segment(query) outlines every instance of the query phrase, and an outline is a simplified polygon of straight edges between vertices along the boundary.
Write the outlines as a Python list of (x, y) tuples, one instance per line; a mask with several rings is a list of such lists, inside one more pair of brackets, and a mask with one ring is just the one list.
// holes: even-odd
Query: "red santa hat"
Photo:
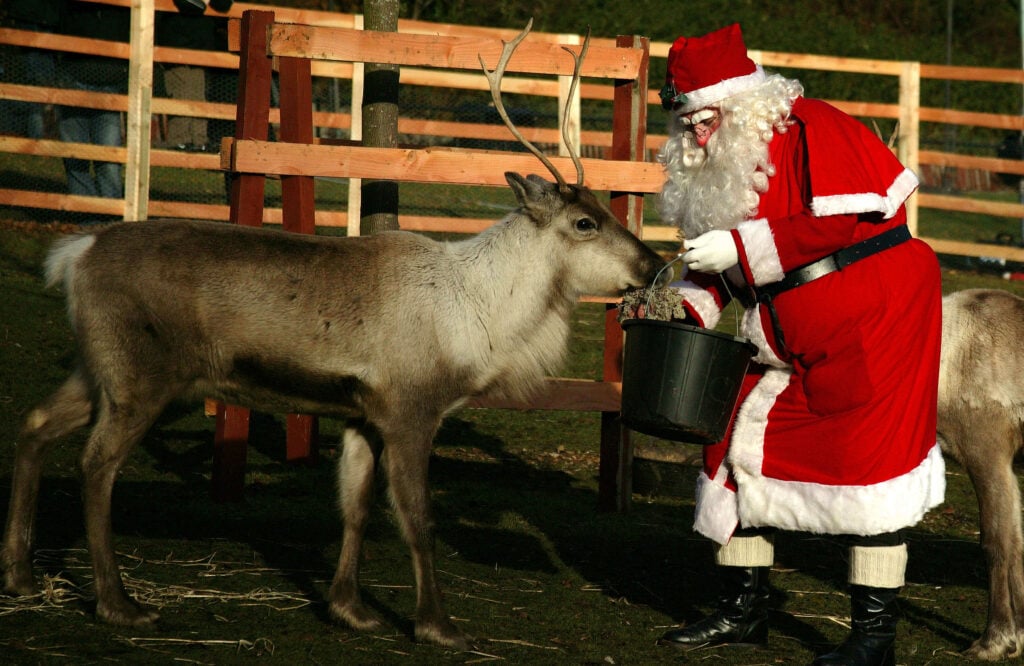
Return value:
[(671, 46), (668, 56), (666, 83), (660, 94), (664, 108), (686, 113), (714, 105), (726, 98), (753, 88), (765, 80), (764, 70), (748, 57), (738, 22), (701, 37), (679, 37)]

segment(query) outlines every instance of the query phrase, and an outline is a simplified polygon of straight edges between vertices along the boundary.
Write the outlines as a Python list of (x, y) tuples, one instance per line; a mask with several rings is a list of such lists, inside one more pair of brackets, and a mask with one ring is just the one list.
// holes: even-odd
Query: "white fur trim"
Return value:
[(686, 101), (675, 111), (679, 114), (688, 113), (716, 104), (727, 98), (755, 87), (765, 81), (766, 75), (761, 65), (755, 65), (755, 71), (748, 74), (723, 80), (715, 84), (689, 92), (685, 92)]
[(848, 582), (852, 585), (858, 585), (879, 588), (891, 589), (903, 587), (905, 583), (905, 573), (908, 560), (907, 544), (901, 544), (897, 546), (879, 547), (852, 546), (849, 550), (849, 573)]
[(728, 475), (723, 473), (717, 474), (722, 479), (712, 480), (702, 471), (697, 479), (695, 515), (693, 529), (704, 536), (719, 544), (728, 543), (739, 522), (737, 500), (736, 494), (724, 485)]
[[(738, 465), (745, 471), (743, 479), (752, 479), (756, 484), (764, 480), (761, 474), (763, 460), (764, 438), (770, 412), (779, 396), (789, 384), (792, 373), (789, 369), (771, 368), (764, 375), (742, 403), (736, 417), (729, 449), (728, 460), (733, 469)], [(744, 526), (772, 525), (770, 523), (759, 523), (748, 525), (744, 522)]]
[(920, 179), (908, 168), (901, 173), (887, 191), (887, 195), (889, 199), (893, 204), (893, 216), (901, 205), (917, 190), (920, 185)]
[(905, 169), (897, 177), (884, 196), (874, 193), (862, 193), (813, 197), (811, 204), (811, 209), (814, 215), (818, 217), (841, 214), (856, 214), (872, 212), (881, 212), (886, 220), (894, 216), (900, 207), (919, 185), (919, 180), (910, 169)]
[(772, 535), (757, 535), (753, 536), (740, 536), (731, 538), (727, 544), (722, 545), (716, 544), (714, 556), (716, 565), (721, 566), (754, 567), (771, 567), (774, 563), (774, 544)]
[(926, 512), (943, 501), (945, 486), (945, 466), (939, 447), (935, 445), (920, 465), (903, 475), (877, 484), (862, 486), (828, 486), (814, 483), (783, 481), (761, 477), (760, 467), (750, 468), (750, 462), (759, 462), (760, 456), (750, 450), (746, 442), (739, 448), (735, 436), (731, 449), (742, 448), (747, 456), (729, 454), (739, 489), (740, 513), (744, 526), (773, 526), (786, 530), (817, 533), (871, 535), (895, 531), (918, 523)]
[(740, 329), (741, 335), (749, 339), (757, 347), (757, 352), (752, 360), (757, 363), (776, 368), (790, 368), (789, 364), (779, 358), (769, 345), (760, 314), (759, 307), (755, 307), (744, 310)]
[(754, 279), (754, 286), (760, 286), (781, 280), (785, 275), (771, 229), (766, 218), (742, 222), (737, 225), (737, 231), (743, 244), (743, 249), (745, 253), (750, 271)]
[(688, 281), (682, 281), (680, 286), (672, 286), (680, 294), (681, 298), (693, 308), (701, 319), (705, 328), (714, 329), (720, 320), (721, 311), (714, 297), (707, 291)]

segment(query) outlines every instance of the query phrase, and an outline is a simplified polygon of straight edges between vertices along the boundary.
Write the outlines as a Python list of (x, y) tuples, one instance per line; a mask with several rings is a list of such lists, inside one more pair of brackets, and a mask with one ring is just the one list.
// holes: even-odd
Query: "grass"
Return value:
[[(637, 436), (639, 449), (689, 453), (689, 461), (668, 463), (642, 458), (635, 467), (636, 492), (630, 513), (597, 513), (598, 415), (585, 413), (463, 410), (448, 420), (438, 435), (430, 469), (437, 528), (437, 564), (449, 612), (474, 639), (472, 651), (461, 653), (415, 642), (410, 638), (414, 596), (410, 562), (381, 493), (367, 540), (362, 580), (368, 600), (390, 623), (380, 634), (361, 634), (330, 623), (324, 601), (339, 551), (340, 525), (332, 492), (339, 423), (322, 420), (322, 458), (312, 466), (285, 463), (281, 417), (254, 414), (244, 502), (220, 505), (208, 499), (213, 423), (197, 405), (174, 405), (130, 457), (114, 490), (114, 539), (130, 593), (161, 610), (163, 619), (152, 629), (125, 629), (98, 624), (92, 615), (92, 576), (84, 543), (76, 459), (84, 432), (54, 446), (43, 481), (35, 567), (44, 592), (31, 598), (0, 598), (0, 647), (6, 663), (165, 663), (232, 664), (272, 658), (280, 663), (417, 664), (507, 662), (537, 664), (673, 664), (685, 661), (725, 664), (806, 664), (821, 647), (844, 638), (848, 619), (843, 549), (831, 539), (795, 534), (780, 535), (772, 581), (776, 594), (769, 647), (762, 652), (715, 650), (687, 655), (654, 645), (659, 634), (679, 621), (695, 619), (713, 607), (715, 592), (710, 548), (691, 531), (696, 448)], [(973, 492), (963, 470), (949, 463), (947, 502), (909, 532), (911, 556), (897, 651), (900, 664), (952, 664), (985, 626), (986, 584)], [(44, 227), (8, 225), (0, 230), (0, 511), (5, 513), (14, 443), (24, 414), (62, 381), (72, 360), (72, 344), (59, 294), (42, 288), (39, 265), (53, 231)], [(596, 368), (602, 306), (585, 304), (576, 312), (574, 352), (566, 374), (585, 376)], [(972, 272), (946, 270), (945, 290), (994, 285), (1024, 294), (1024, 285)]]

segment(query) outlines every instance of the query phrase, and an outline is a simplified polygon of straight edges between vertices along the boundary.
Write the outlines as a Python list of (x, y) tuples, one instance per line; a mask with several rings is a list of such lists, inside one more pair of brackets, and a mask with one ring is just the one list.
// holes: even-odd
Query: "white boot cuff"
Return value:
[(720, 566), (729, 566), (752, 567), (772, 566), (774, 562), (774, 548), (772, 535), (759, 535), (755, 536), (732, 537), (726, 545), (715, 544), (715, 563)]
[(854, 546), (849, 549), (849, 584), (890, 589), (903, 587), (905, 580), (905, 574), (908, 557), (906, 543), (898, 546), (884, 547), (870, 547)]

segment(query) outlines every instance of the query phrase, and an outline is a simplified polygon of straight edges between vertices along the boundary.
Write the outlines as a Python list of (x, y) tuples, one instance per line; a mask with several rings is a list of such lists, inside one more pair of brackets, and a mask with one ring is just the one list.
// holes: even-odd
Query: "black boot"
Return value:
[(894, 647), (896, 627), (898, 621), (896, 603), (899, 589), (876, 588), (857, 585), (850, 585), (852, 626), (850, 636), (833, 651), (819, 657), (813, 662), (813, 666), (893, 666), (895, 662)]
[(750, 567), (719, 566), (721, 590), (716, 613), (688, 626), (665, 633), (659, 640), (658, 644), (690, 649), (727, 644), (741, 646), (764, 646), (767, 642), (768, 629), (767, 616), (769, 596), (768, 575), (770, 567)]

